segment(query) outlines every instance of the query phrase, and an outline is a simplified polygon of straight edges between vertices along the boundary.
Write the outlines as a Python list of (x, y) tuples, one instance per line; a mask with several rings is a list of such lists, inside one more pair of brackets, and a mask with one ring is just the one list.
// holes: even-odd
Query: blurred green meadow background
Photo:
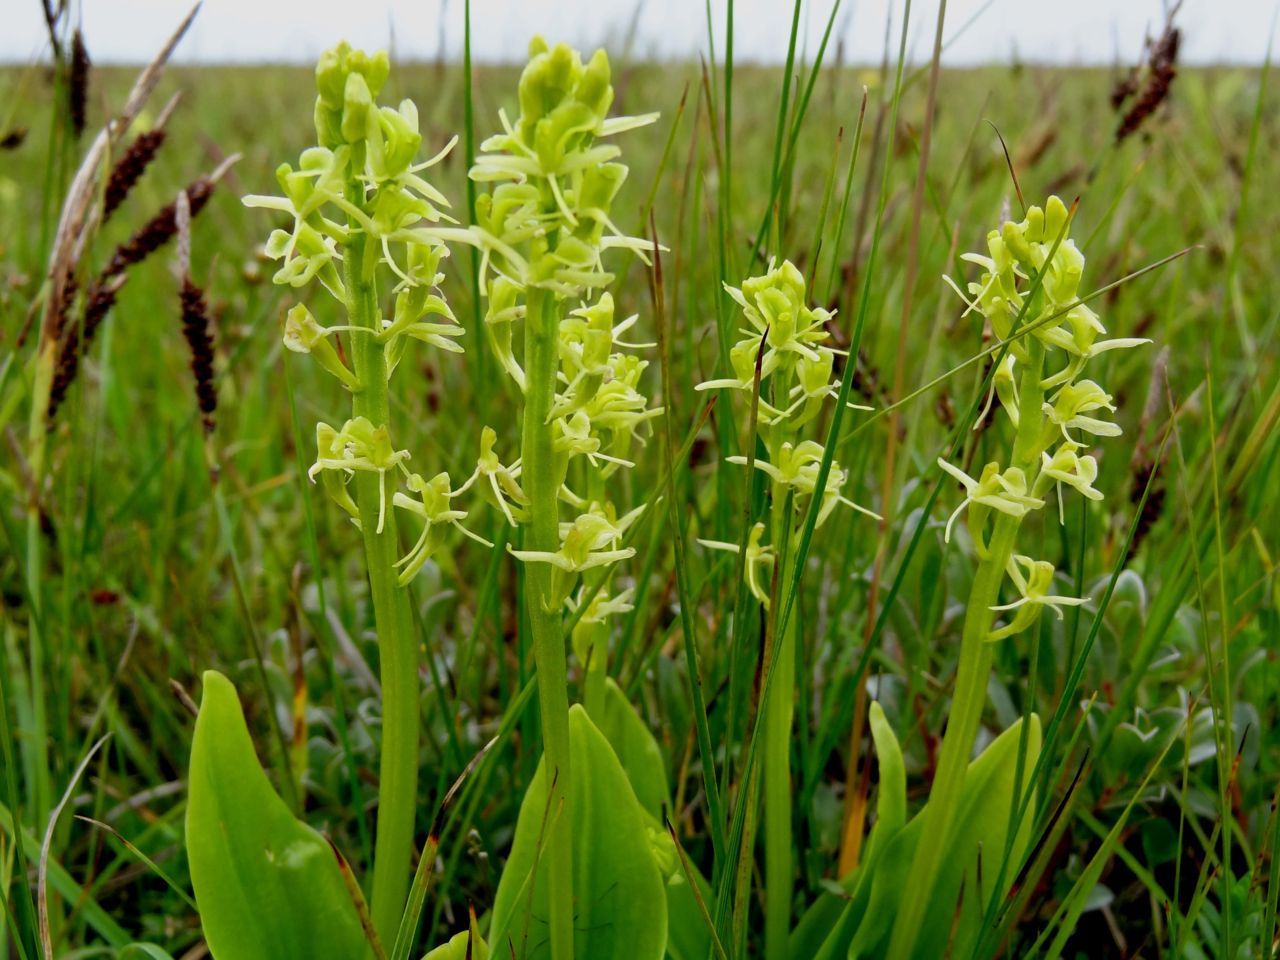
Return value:
[[(1063, 813), (1001, 949), (1020, 957), (1120, 822), (1065, 955), (1218, 957), (1225, 943), (1252, 944), (1234, 956), (1273, 956), (1280, 777), (1280, 431), (1276, 336), (1280, 313), (1280, 127), (1266, 69), (1184, 67), (1160, 107), (1120, 144), (1111, 91), (1127, 70), (1015, 65), (941, 70), (934, 119), (926, 120), (927, 68), (909, 68), (896, 131), (888, 128), (892, 67), (797, 64), (780, 140), (781, 68), (614, 61), (615, 114), (663, 113), (624, 144), (631, 175), (614, 208), (621, 229), (664, 243), (661, 286), (638, 259), (619, 275), (619, 316), (640, 313), (638, 340), (657, 340), (654, 297), (662, 297), (666, 384), (656, 350), (647, 376), (679, 439), (700, 423), (707, 397), (693, 386), (716, 375), (721, 284), (761, 271), (752, 249), (767, 216), (763, 253), (796, 261), (846, 344), (875, 226), (882, 164), (889, 164), (881, 251), (873, 270), (854, 399), (891, 414), (850, 415), (837, 456), (851, 475), (846, 495), (884, 515), (884, 524), (842, 511), (820, 532), (802, 582), (800, 671), (795, 736), (796, 832), (802, 888), (815, 893), (834, 877), (843, 819), (867, 746), (850, 744), (856, 689), (864, 684), (885, 707), (904, 745), (912, 799), (928, 793), (972, 564), (941, 532), (956, 491), (924, 517), (942, 447), (980, 390), (986, 361), (969, 362), (991, 340), (941, 279), (972, 276), (959, 254), (984, 249), (987, 230), (1051, 193), (1080, 201), (1072, 232), (1087, 257), (1084, 289), (1098, 289), (1190, 247), (1185, 255), (1109, 290), (1094, 305), (1112, 335), (1153, 340), (1102, 362), (1126, 433), (1097, 450), (1106, 502), (1034, 528), (1063, 574), (1097, 602), (1118, 568), (1114, 597), (1095, 624), (1096, 602), (997, 647), (986, 729), (1005, 729), (1028, 708), (1065, 718), (1045, 785)], [(133, 269), (50, 428), (45, 476), (34, 482), (24, 459), (36, 307), (64, 191), (82, 150), (66, 145), (58, 93), (44, 68), (0, 69), (0, 184), (0, 624), (4, 661), (0, 898), (9, 902), (31, 878), (16, 874), (15, 843), (38, 855), (50, 813), (94, 740), (112, 734), (78, 782), (49, 840), (58, 957), (147, 939), (180, 956), (200, 956), (200, 927), (188, 894), (181, 816), (193, 719), (175, 687), (197, 698), (201, 670), (216, 666), (238, 683), (264, 765), (355, 864), (369, 863), (377, 750), (376, 646), (357, 532), (307, 481), (314, 421), (342, 422), (342, 397), (280, 343), (289, 297), (260, 251), (272, 219), (239, 203), (241, 194), (276, 192), (273, 169), (312, 141), (313, 71), (299, 67), (173, 67), (165, 73), (140, 130), (174, 92), (182, 95), (159, 157), (89, 253), (97, 262), (187, 184), (234, 153), (241, 155), (193, 226), (192, 264), (214, 312), (218, 400), (211, 472), (180, 326), (172, 251)], [(638, 597), (612, 639), (611, 671), (658, 737), (675, 798), (671, 818), (694, 863), (710, 857), (679, 613), (691, 611), (715, 742), (734, 750), (722, 696), (729, 687), (733, 561), (693, 545), (693, 536), (736, 542), (749, 484), (718, 453), (725, 426), (718, 409), (705, 418), (671, 488), (687, 522), (688, 590), (677, 585), (669, 511), (655, 510), (624, 573)], [(421, 836), (447, 787), (508, 715), (533, 665), (517, 619), (515, 563), (464, 542), (429, 565), (412, 590), (423, 641)], [(437, 469), (468, 475), (480, 423), (514, 436), (518, 399), (478, 339), (469, 250), (457, 249), (444, 269), (468, 354), (411, 354), (392, 399), (406, 446)], [(468, 903), (489, 904), (523, 793), (537, 763), (536, 710), (524, 708), (447, 819), (424, 944), (464, 926)], [(394, 63), (387, 99), (417, 101), (428, 156), (466, 127), (463, 69), (444, 63)], [(478, 143), (514, 107), (516, 68), (476, 68), (471, 108)], [(84, 144), (126, 97), (135, 69), (93, 69)], [(635, 504), (667, 491), (661, 429), (627, 478)], [(467, 220), (466, 152), (461, 142), (435, 171), (458, 219)], [(40, 519), (39, 599), (31, 596), (24, 512), (34, 499)], [(923, 131), (931, 132), (922, 207), (913, 202)], [(997, 431), (981, 420), (968, 459), (979, 466)], [(15, 913), (6, 908), (0, 954), (14, 955)], [(488, 516), (478, 531), (501, 544), (506, 533)], [(40, 618), (42, 650), (29, 645), (31, 618)]]

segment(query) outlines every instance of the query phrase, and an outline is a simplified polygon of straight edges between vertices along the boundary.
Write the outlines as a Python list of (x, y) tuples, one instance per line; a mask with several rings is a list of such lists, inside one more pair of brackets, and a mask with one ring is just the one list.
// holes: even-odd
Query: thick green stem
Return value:
[[(417, 802), (419, 730), (419, 678), (417, 645), (407, 591), (399, 585), (395, 566), (399, 552), (396, 518), (391, 502), (394, 489), (393, 478), (370, 472), (359, 472), (355, 479), (379, 648), (382, 701), (382, 734), (371, 912), (375, 928), (384, 944), (394, 943), (407, 895)], [(358, 333), (350, 339), (353, 367), (361, 388), (353, 395), (353, 412), (377, 426), (390, 425), (386, 347), (372, 336)], [(346, 250), (346, 278), (350, 324), (376, 331), (380, 316), (375, 285), (365, 267), (365, 237), (357, 233)]]
[[(549, 871), (550, 944), (552, 960), (573, 960), (573, 878), (567, 676), (561, 605), (555, 594), (554, 568), (544, 563), (529, 563), (525, 569), (525, 605), (531, 629), (537, 673), (550, 811), (545, 842)], [(558, 315), (555, 297), (530, 285), (527, 302), (524, 361), (527, 376), (522, 426), (522, 484), (529, 499), (530, 524), (527, 529), (525, 549), (555, 553), (560, 548), (558, 495), (561, 484), (549, 415), (554, 399), (558, 366)]]
[[(765, 877), (765, 960), (787, 960), (793, 893), (794, 868), (792, 826), (791, 737), (794, 717), (797, 616), (794, 609), (781, 629), (776, 661), (770, 665), (770, 692), (765, 708), (763, 743)], [(794, 573), (794, 544), (789, 502), (784, 488), (774, 489), (771, 542), (782, 560), (776, 580), (779, 588), (775, 597), (775, 630), (785, 604), (784, 595)], [(778, 462), (778, 450), (771, 450), (771, 461)]]
[[(909, 891), (895, 922), (889, 952), (889, 960), (905, 960), (914, 956), (917, 939), (932, 897), (938, 869), (950, 843), (957, 807), (986, 700), (986, 691), (994, 651), (988, 639), (1006, 568), (1013, 553), (1021, 518), (1000, 512), (993, 526), (985, 557), (980, 561), (971, 589), (965, 616), (953, 698), (921, 834), (905, 889)], [(1021, 413), (1012, 462), (1030, 475), (1036, 464), (1040, 439), (1044, 348), (1034, 336), (1024, 339), (1029, 359), (1022, 366), (1018, 394)], [(953, 905), (936, 905), (950, 914)]]

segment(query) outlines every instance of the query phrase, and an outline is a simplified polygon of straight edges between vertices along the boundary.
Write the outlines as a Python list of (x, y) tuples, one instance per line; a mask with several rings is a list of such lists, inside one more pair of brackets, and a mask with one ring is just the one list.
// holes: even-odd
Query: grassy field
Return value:
[[(1082, 287), (1110, 335), (1152, 343), (1099, 356), (1088, 373), (1112, 394), (1122, 434), (1096, 443), (1100, 501), (1057, 495), (1020, 532), (1019, 549), (1056, 565), (1053, 593), (1090, 600), (992, 645), (974, 732), (979, 749), (1034, 711), (1046, 733), (1034, 770), (1025, 845), (967, 956), (1275, 957), (1280, 869), (1280, 579), (1280, 380), (1275, 342), (1280, 309), (1280, 127), (1263, 70), (1185, 68), (1140, 131), (1117, 144), (1112, 71), (1010, 66), (941, 71), (930, 119), (928, 65), (917, 69), (871, 68), (726, 69), (721, 49), (712, 65), (613, 62), (614, 115), (662, 112), (658, 122), (617, 138), (630, 174), (611, 211), (622, 232), (661, 241), (661, 276), (625, 249), (608, 253), (618, 318), (637, 313), (646, 393), (664, 412), (610, 483), (620, 513), (646, 505), (615, 579), (635, 592), (595, 653), (656, 742), (674, 873), (707, 878), (700, 959), (715, 933), (727, 956), (779, 956), (773, 925), (806, 958), (804, 935), (849, 897), (864, 827), (885, 816), (885, 758), (867, 733), (867, 701), (878, 701), (901, 746), (908, 809), (919, 810), (938, 774), (979, 556), (963, 520), (947, 544), (943, 525), (965, 492), (936, 463), (940, 456), (975, 476), (1013, 443), (1013, 427), (983, 406), (996, 337), (941, 279), (976, 280), (988, 232), (1053, 194), (1079, 203), (1070, 231), (1087, 261)], [(124, 101), (136, 70), (93, 70), (84, 138), (70, 139), (64, 91), (43, 68), (0, 71), (0, 132), (27, 131), (0, 155), (0, 583), (1, 587), (0, 956), (202, 956), (183, 833), (189, 762), (202, 671), (217, 668), (236, 684), (261, 761), (291, 810), (331, 838), (361, 878), (372, 876), (384, 686), (361, 534), (308, 477), (316, 421), (344, 422), (346, 396), (320, 368), (281, 344), (286, 309), (303, 299), (326, 324), (347, 322), (312, 294), (275, 285), (261, 247), (280, 216), (241, 205), (241, 195), (278, 193), (273, 171), (313, 142), (314, 72), (283, 67), (170, 68), (138, 126), (142, 130), (180, 93), (159, 157), (84, 254), (84, 284), (155, 210), (232, 153), (241, 155), (192, 225), (191, 274), (208, 296), (215, 342), (216, 426), (206, 440), (184, 341), (173, 247), (132, 268), (41, 442), (29, 433), (47, 265), (66, 190), (95, 131)], [(493, 550), (453, 533), (407, 588), (420, 666), (420, 747), (412, 869), (448, 787), (495, 735), (443, 817), (415, 957), (466, 927), (471, 905), (484, 928), (543, 747), (524, 567), (502, 548), (517, 538), (498, 511), (478, 505), (465, 521)], [(736, 558), (696, 541), (743, 542), (749, 525), (778, 509), (763, 475), (724, 458), (771, 452), (751, 438), (750, 394), (694, 390), (698, 383), (734, 375), (725, 361), (745, 321), (722, 287), (764, 273), (770, 256), (795, 262), (839, 349), (861, 336), (848, 396), (871, 412), (825, 407), (806, 428), (849, 474), (842, 493), (883, 519), (839, 507), (813, 534), (802, 564), (778, 557), (768, 610), (744, 588)], [(453, 243), (444, 283), (466, 353), (410, 348), (390, 389), (395, 438), (423, 473), (471, 474), (483, 424), (495, 428), (504, 460), (519, 448), (522, 397), (482, 338), (471, 250)], [(477, 144), (517, 113), (518, 69), (477, 69), (470, 104), (459, 64), (394, 64), (382, 102), (416, 101), (428, 157), (473, 121)], [(749, 766), (780, 608), (792, 612), (794, 720), (782, 729), (786, 772)], [(466, 140), (429, 172), (459, 220), (468, 222)], [(569, 701), (587, 698), (588, 664), (569, 656)], [(771, 775), (792, 801), (780, 838)], [(785, 845), (792, 869), (779, 881), (772, 844)]]

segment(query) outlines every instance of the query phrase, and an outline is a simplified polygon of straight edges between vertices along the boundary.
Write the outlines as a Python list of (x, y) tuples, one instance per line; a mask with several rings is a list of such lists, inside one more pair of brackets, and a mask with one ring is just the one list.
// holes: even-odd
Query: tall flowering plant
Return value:
[[(471, 244), (480, 249), (480, 283), (486, 302), (484, 325), (489, 345), (523, 398), (518, 457), (504, 466), (495, 450), (497, 433), (486, 429), (479, 471), (488, 475), (481, 487), (523, 535), (511, 554), (525, 565), (524, 605), (533, 638), (548, 784), (545, 808), (557, 811), (546, 827), (549, 946), (554, 959), (574, 957), (575, 803), (580, 791), (568, 695), (564, 616), (575, 614), (572, 644), (586, 671), (585, 712), (599, 721), (604, 707), (609, 619), (630, 608), (631, 590), (614, 590), (609, 583), (616, 564), (634, 554), (623, 538), (642, 510), (617, 508), (609, 481), (630, 466), (633, 448), (660, 409), (650, 407), (640, 381), (648, 363), (630, 351), (646, 346), (623, 339), (637, 317), (617, 318), (604, 256), (621, 247), (645, 256), (650, 242), (622, 235), (611, 219), (611, 206), (628, 173), (610, 136), (653, 122), (657, 115), (608, 117), (613, 98), (608, 57), (599, 50), (586, 62), (568, 45), (550, 46), (540, 37), (533, 40), (518, 91), (520, 114), (513, 122), (500, 111), (502, 132), (485, 140), (469, 176), (491, 188), (478, 196), (473, 227), (437, 230), (439, 237)], [(493, 936), (502, 937), (513, 909), (511, 891), (528, 880), (510, 867), (498, 892)]]
[[(317, 69), (316, 144), (276, 172), (283, 195), (245, 197), (246, 204), (283, 213), (292, 223), (271, 233), (265, 251), (280, 262), (276, 283), (324, 291), (317, 304), (297, 303), (285, 317), (284, 342), (291, 351), (309, 356), (350, 394), (353, 411), (341, 425), (316, 424), (316, 458), (308, 473), (362, 533), (378, 636), (382, 677), (382, 748), (371, 906), (340, 858), (276, 796), (259, 767), (230, 682), (210, 672), (193, 748), (188, 837), (192, 876), (207, 937), (215, 954), (266, 958), (393, 953), (405, 957), (415, 935), (422, 902), (405, 896), (414, 841), (419, 726), (418, 657), (406, 584), (457, 535), (494, 547), (464, 525), (463, 496), (482, 498), (521, 534), (510, 554), (525, 567), (524, 608), (532, 631), (543, 727), (544, 762), (528, 788), (491, 915), (489, 934), (497, 949), (559, 960), (661, 960), (667, 945), (667, 890), (675, 858), (657, 820), (664, 786), (647, 770), (645, 807), (600, 723), (617, 735), (652, 737), (607, 677), (609, 619), (630, 608), (631, 591), (611, 587), (614, 566), (635, 552), (623, 540), (642, 511), (617, 508), (610, 484), (661, 409), (651, 408), (640, 384), (647, 365), (624, 336), (638, 318), (617, 319), (603, 256), (611, 249), (651, 250), (648, 242), (622, 236), (610, 219), (610, 206), (627, 173), (614, 146), (596, 141), (656, 118), (610, 118), (609, 62), (601, 51), (584, 64), (577, 52), (536, 39), (520, 83), (521, 116), (488, 141), (470, 176), (494, 187), (478, 198), (473, 226), (453, 226), (444, 196), (422, 176), (442, 155), (417, 162), (421, 139), (414, 103), (376, 104), (389, 70), (385, 54), (369, 56), (343, 44), (323, 56)], [(391, 379), (402, 358), (419, 344), (458, 354), (462, 332), (440, 288), (449, 241), (479, 247), (488, 344), (523, 396), (519, 455), (506, 462), (497, 430), (482, 429), (475, 469), (459, 484), (446, 471), (419, 474), (390, 417)], [(573, 616), (572, 644), (585, 668), (585, 706), (569, 707), (564, 620)], [(430, 955), (487, 952), (474, 925)], [(512, 331), (523, 325), (523, 347), (517, 349)], [(430, 856), (425, 852), (418, 873), (429, 876)]]
[[(725, 287), (744, 317), (742, 336), (729, 352), (733, 376), (700, 383), (698, 390), (728, 390), (758, 404), (755, 413), (758, 437), (768, 455), (750, 462), (768, 479), (771, 507), (769, 523), (758, 522), (748, 534), (743, 567), (749, 589), (762, 605), (769, 608), (772, 583), (790, 584), (803, 520), (814, 497), (819, 499), (817, 522), (820, 526), (841, 503), (868, 516), (877, 516), (844, 496), (847, 473), (834, 459), (822, 490), (817, 489), (825, 447), (805, 434), (827, 400), (838, 395), (839, 383), (833, 376), (835, 354), (828, 329), (829, 311), (808, 305), (803, 274), (788, 260), (761, 275), (745, 280), (740, 288)], [(786, 957), (793, 889), (791, 734), (794, 719), (797, 618), (789, 617), (776, 644), (777, 659), (770, 667), (774, 677), (763, 725), (766, 957)], [(737, 552), (739, 544), (701, 540), (707, 548)], [(749, 458), (731, 455), (728, 462), (746, 467)]]
[[(1069, 235), (1071, 214), (1060, 199), (1051, 195), (1044, 207), (1032, 206), (1020, 222), (1009, 221), (987, 235), (987, 253), (963, 256), (983, 272), (963, 290), (949, 280), (966, 304), (966, 313), (978, 312), (1009, 348), (993, 375), (993, 392), (1015, 434), (1007, 459), (988, 462), (975, 478), (943, 459), (938, 465), (961, 484), (965, 495), (946, 524), (945, 537), (949, 542), (957, 518), (963, 513), (978, 562), (965, 614), (954, 694), (927, 811), (908, 882), (912, 895), (905, 898), (893, 928), (890, 957), (912, 957), (945, 851), (958, 828), (957, 813), (969, 759), (984, 706), (994, 643), (1024, 632), (1035, 625), (1046, 608), (1062, 618), (1062, 608), (1088, 602), (1056, 591), (1054, 564), (1019, 551), (1017, 542), (1024, 520), (1056, 496), (1060, 512), (1068, 489), (1096, 502), (1104, 497), (1094, 486), (1099, 467), (1089, 448), (1096, 439), (1118, 436), (1122, 429), (1106, 416), (1116, 410), (1112, 398), (1098, 382), (1085, 376), (1092, 360), (1107, 352), (1148, 342), (1131, 338), (1108, 339), (1098, 315), (1078, 297), (1085, 258)], [(999, 602), (1006, 583), (1017, 596), (1008, 603)]]
[[(370, 56), (343, 43), (323, 55), (316, 69), (315, 144), (303, 151), (296, 165), (282, 163), (275, 173), (281, 195), (245, 197), (245, 205), (284, 214), (291, 222), (270, 234), (265, 249), (280, 264), (273, 281), (319, 297), (292, 307), (284, 322), (284, 344), (295, 353), (308, 355), (351, 396), (351, 416), (340, 425), (316, 424), (316, 458), (308, 473), (361, 531), (378, 640), (381, 675), (382, 726), (377, 827), (367, 936), (393, 943), (406, 901), (417, 804), (419, 733), (419, 645), (405, 585), (454, 530), (484, 542), (461, 524), (467, 515), (454, 501), (470, 484), (456, 488), (445, 471), (426, 479), (411, 468), (411, 453), (398, 444), (390, 410), (393, 373), (415, 344), (457, 353), (462, 332), (440, 290), (440, 262), (450, 252), (433, 230), (444, 219), (448, 201), (423, 175), (442, 155), (419, 161), (422, 140), (417, 109), (409, 99), (392, 108), (376, 102), (390, 71), (385, 52)], [(226, 872), (251, 869), (236, 861), (236, 847), (200, 842), (192, 847), (192, 874), (209, 941), (236, 936), (245, 919), (220, 908), (217, 893), (231, 886)], [(201, 819), (218, 816), (218, 754), (200, 746), (217, 736), (198, 732), (192, 766), (212, 770), (204, 779), (194, 778), (189, 832), (200, 836), (219, 829)], [(236, 726), (222, 693), (200, 723)], [(412, 547), (401, 553), (400, 518), (419, 528)], [(263, 869), (283, 870), (288, 858), (272, 859)], [(326, 923), (345, 913), (331, 909)]]

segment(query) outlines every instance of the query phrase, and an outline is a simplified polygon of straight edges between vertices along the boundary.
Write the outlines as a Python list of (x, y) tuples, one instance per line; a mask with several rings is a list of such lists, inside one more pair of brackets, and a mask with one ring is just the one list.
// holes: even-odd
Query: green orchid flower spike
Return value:
[[(611, 217), (612, 206), (628, 175), (618, 147), (604, 139), (656, 120), (656, 116), (609, 118), (613, 98), (608, 57), (599, 50), (586, 61), (572, 48), (535, 38), (518, 87), (519, 116), (513, 121), (500, 110), (501, 132), (484, 141), (469, 175), (488, 189), (477, 197), (472, 227), (433, 227), (433, 238), (477, 247), (486, 340), (523, 400), (519, 455), (506, 465), (496, 452), (499, 436), (486, 428), (475, 470), (457, 494), (474, 485), (518, 532), (509, 554), (524, 565), (524, 604), (532, 634), (551, 806), (559, 812), (546, 827), (544, 859), (549, 908), (547, 945), (554, 960), (574, 958), (574, 911), (579, 889), (573, 847), (578, 790), (570, 747), (568, 679), (564, 617), (573, 614), (572, 649), (583, 666), (585, 716), (600, 723), (605, 705), (611, 620), (629, 610), (632, 588), (612, 589), (610, 582), (618, 565), (635, 555), (624, 536), (642, 511), (619, 509), (612, 500), (611, 480), (627, 467), (661, 409), (651, 408), (642, 384), (648, 362), (630, 352), (652, 346), (622, 339), (639, 317), (616, 321), (609, 252), (628, 249), (646, 260), (652, 243), (622, 234)], [(514, 885), (530, 881), (509, 865), (497, 895), (502, 903)]]
[[(821, 443), (804, 437), (804, 428), (817, 417), (825, 401), (838, 395), (839, 385), (833, 374), (836, 351), (830, 344), (831, 311), (809, 305), (804, 277), (792, 262), (771, 263), (764, 274), (746, 279), (739, 288), (724, 287), (739, 308), (745, 323), (729, 353), (733, 376), (703, 381), (696, 390), (729, 390), (748, 404), (756, 397), (757, 363), (759, 368), (758, 405), (755, 412), (758, 436), (768, 456), (753, 459), (753, 466), (768, 477), (772, 510), (769, 524), (757, 523), (749, 533), (743, 569), (751, 594), (768, 609), (771, 582), (788, 583), (804, 517), (813, 496), (820, 497), (818, 525), (825, 523), (839, 504), (878, 520), (876, 512), (858, 505), (842, 492), (849, 475), (834, 459), (823, 490), (816, 489), (825, 449)], [(792, 907), (793, 852), (792, 848), (791, 735), (794, 714), (797, 617), (791, 617), (777, 646), (776, 681), (767, 703), (763, 730), (764, 754), (765, 908), (765, 957), (785, 957)], [(710, 549), (738, 552), (738, 545), (711, 540), (698, 541)], [(748, 465), (746, 456), (729, 456), (728, 463)], [(783, 569), (775, 572), (778, 557), (784, 558)]]
[[(1062, 491), (1066, 485), (1095, 503), (1104, 497), (1095, 487), (1099, 467), (1093, 455), (1081, 455), (1086, 437), (1114, 437), (1122, 433), (1119, 425), (1098, 415), (1116, 410), (1111, 396), (1094, 380), (1081, 378), (1091, 360), (1104, 353), (1148, 342), (1129, 338), (1109, 340), (1098, 316), (1078, 300), (1086, 259), (1069, 235), (1071, 213), (1058, 197), (1050, 197), (1044, 207), (1031, 206), (1022, 222), (1009, 221), (987, 235), (987, 254), (967, 254), (961, 259), (979, 266), (983, 273), (964, 290), (947, 278), (966, 305), (965, 313), (978, 312), (1009, 348), (994, 372), (992, 390), (1015, 433), (1008, 462), (990, 461), (977, 481), (943, 459), (937, 462), (965, 489), (965, 497), (946, 523), (943, 540), (950, 541), (954, 521), (967, 506), (969, 535), (979, 561), (965, 615), (954, 695), (930, 800), (930, 813), (907, 882), (913, 892), (896, 918), (888, 956), (897, 960), (915, 957), (921, 922), (941, 868), (940, 853), (955, 835), (957, 802), (984, 705), (994, 642), (1012, 638), (1035, 626), (1046, 606), (1061, 618), (1063, 606), (1079, 606), (1088, 600), (1061, 595), (1054, 590), (1055, 569), (1051, 563), (1016, 552), (1018, 533), (1028, 515), (1043, 508), (1051, 488), (1058, 492), (1059, 520), (1064, 519)], [(1001, 604), (1000, 596), (1006, 577), (1019, 597)]]
[[(457, 535), (493, 546), (463, 525), (468, 513), (456, 501), (472, 484), (454, 490), (447, 472), (426, 479), (409, 469), (410, 452), (392, 442), (391, 377), (409, 350), (427, 348), (459, 354), (463, 332), (441, 290), (441, 263), (450, 253), (441, 232), (451, 221), (448, 200), (424, 175), (454, 146), (456, 136), (437, 155), (420, 160), (423, 142), (417, 107), (408, 99), (393, 107), (377, 102), (390, 73), (386, 53), (369, 55), (344, 43), (323, 54), (316, 69), (315, 144), (302, 151), (296, 165), (281, 163), (276, 172), (280, 195), (244, 197), (245, 205), (277, 212), (292, 221), (269, 236), (264, 252), (280, 264), (273, 280), (300, 292), (320, 290), (320, 298), (291, 307), (284, 321), (284, 344), (293, 353), (310, 356), (351, 396), (351, 415), (341, 427), (317, 424), (317, 457), (308, 474), (362, 531), (380, 650), (382, 709), (378, 815), (371, 901), (372, 924), (384, 944), (393, 944), (407, 893), (417, 799), (419, 647), (405, 588), (410, 580)], [(499, 465), (488, 467), (493, 483), (483, 485), (514, 515), (520, 498), (514, 476)], [(412, 547), (401, 556), (397, 514), (422, 527)], [(336, 311), (338, 323), (318, 319)]]

